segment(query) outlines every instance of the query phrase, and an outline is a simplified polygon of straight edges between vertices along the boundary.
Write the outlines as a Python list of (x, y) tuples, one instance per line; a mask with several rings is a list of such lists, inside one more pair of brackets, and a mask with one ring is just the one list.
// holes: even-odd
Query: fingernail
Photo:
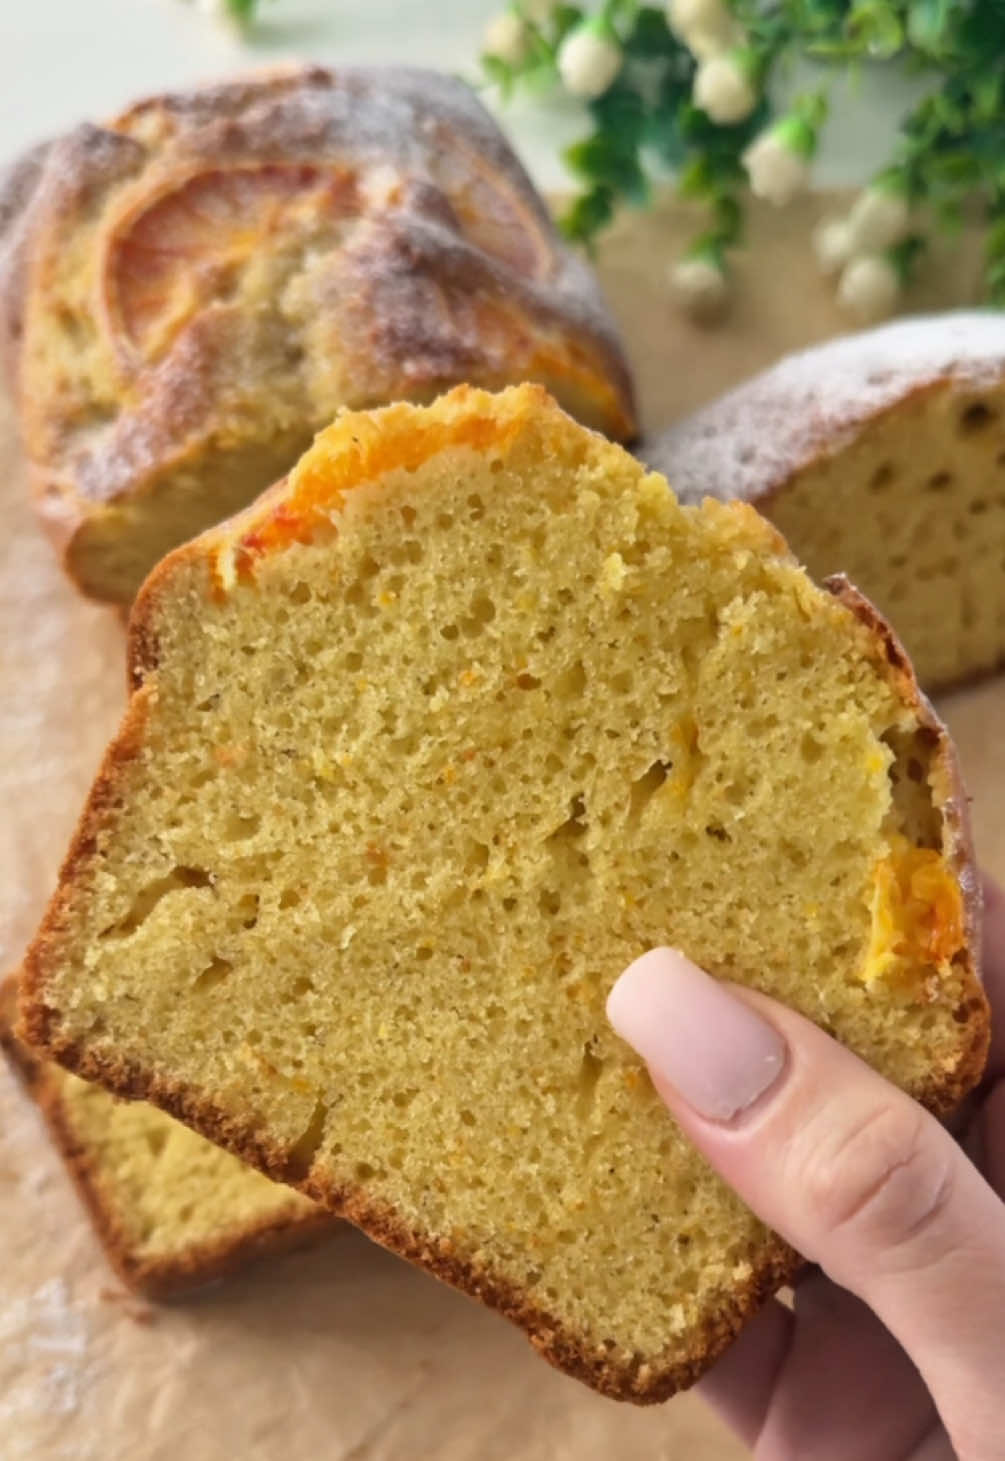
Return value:
[(675, 950), (660, 948), (649, 951), (629, 966), (614, 986), (607, 1001), (607, 1015), (615, 1031), (642, 1056), (655, 1080), (670, 1086), (703, 1118), (728, 1123), (753, 1104), (779, 1078), (786, 1061), (786, 1046), (777, 1031), (734, 993)]

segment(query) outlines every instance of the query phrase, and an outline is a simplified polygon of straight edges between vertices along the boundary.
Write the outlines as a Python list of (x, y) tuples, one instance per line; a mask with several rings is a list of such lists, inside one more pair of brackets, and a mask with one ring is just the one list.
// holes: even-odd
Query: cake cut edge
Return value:
[[(327, 1210), (288, 1212), (232, 1225), (226, 1233), (182, 1245), (173, 1256), (146, 1256), (137, 1249), (124, 1225), (113, 1196), (102, 1179), (101, 1160), (75, 1130), (58, 1077), (48, 1068), (46, 1059), (23, 1042), (15, 1031), (18, 977), (15, 972), (0, 981), (0, 1050), (25, 1093), (35, 1102), (114, 1272), (130, 1290), (145, 1298), (158, 1301), (172, 1299), (232, 1275), (260, 1259), (295, 1250), (334, 1235), (343, 1225)], [(158, 1107), (157, 1114), (169, 1119)]]

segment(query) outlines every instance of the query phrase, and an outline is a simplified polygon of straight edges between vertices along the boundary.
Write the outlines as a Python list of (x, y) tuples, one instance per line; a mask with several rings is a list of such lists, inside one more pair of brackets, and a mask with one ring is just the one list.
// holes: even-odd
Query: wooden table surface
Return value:
[[(155, 1309), (126, 1295), (110, 1275), (33, 1108), (0, 1072), (0, 1461), (317, 1461), (662, 1461), (729, 1461), (744, 1454), (692, 1395), (648, 1411), (615, 1404), (548, 1369), (509, 1325), (350, 1233), (317, 1250), (272, 1261), (187, 1303)], [(0, 490), (5, 528), (0, 549), (0, 969), (15, 968), (40, 913), (95, 764), (123, 704), (123, 630), (114, 613), (81, 602), (64, 582), (27, 506), (9, 414), (0, 418)], [(601, 249), (600, 268), (638, 371), (644, 420), (653, 429), (789, 349), (843, 329), (830, 288), (815, 272), (807, 245), (808, 218), (828, 205), (818, 197), (784, 214), (756, 213), (734, 313), (714, 332), (684, 322), (665, 285), (665, 274), (691, 224), (676, 204), (617, 222)], [(1005, 781), (1005, 745), (995, 729), (1005, 708), (1005, 679), (956, 696), (942, 707), (959, 739), (982, 859), (1005, 877), (1005, 837), (996, 811)], [(953, 269), (936, 269), (912, 302), (920, 306), (968, 302), (975, 291), (975, 251), (967, 245)]]

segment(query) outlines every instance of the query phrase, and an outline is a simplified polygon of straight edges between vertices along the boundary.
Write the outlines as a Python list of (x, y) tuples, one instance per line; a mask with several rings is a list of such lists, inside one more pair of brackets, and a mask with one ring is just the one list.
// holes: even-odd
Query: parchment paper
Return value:
[[(33, 1108), (0, 1069), (0, 1461), (363, 1461), (732, 1461), (744, 1454), (691, 1395), (647, 1411), (603, 1400), (545, 1366), (508, 1324), (353, 1235), (324, 1248), (269, 1262), (184, 1304), (155, 1309), (125, 1294), (112, 1278)], [(15, 967), (44, 905), (84, 793), (123, 703), (123, 631), (114, 613), (85, 604), (64, 582), (27, 506), (9, 414), (1, 413), (0, 438), (0, 971)], [(845, 329), (828, 284), (817, 275), (807, 244), (810, 217), (835, 204), (820, 197), (782, 213), (755, 212), (733, 312), (714, 332), (683, 321), (665, 283), (666, 272), (692, 228), (687, 212), (671, 202), (646, 217), (627, 215), (615, 225), (601, 249), (600, 268), (632, 349), (646, 424), (654, 429), (790, 349)], [(997, 732), (1005, 714), (1005, 679), (960, 694), (943, 707), (960, 742), (983, 860), (1005, 877), (1005, 839), (996, 804), (1005, 780), (1005, 744)], [(920, 309), (976, 299), (976, 247), (969, 241), (950, 266), (935, 269), (909, 302)]]

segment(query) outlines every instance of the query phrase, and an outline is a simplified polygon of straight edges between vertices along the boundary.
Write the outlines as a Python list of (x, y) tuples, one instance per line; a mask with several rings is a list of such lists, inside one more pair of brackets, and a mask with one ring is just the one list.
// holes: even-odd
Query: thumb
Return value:
[(1005, 1350), (1005, 1208), (936, 1119), (806, 1019), (761, 995), (717, 982), (676, 951), (657, 948), (632, 964), (611, 991), (607, 1013), (615, 1029), (647, 1062), (654, 1084), (685, 1133), (756, 1214), (839, 1284), (863, 1298), (904, 1347), (920, 1370), (962, 1456), (988, 1458), (1000, 1427), (1001, 1355)]

